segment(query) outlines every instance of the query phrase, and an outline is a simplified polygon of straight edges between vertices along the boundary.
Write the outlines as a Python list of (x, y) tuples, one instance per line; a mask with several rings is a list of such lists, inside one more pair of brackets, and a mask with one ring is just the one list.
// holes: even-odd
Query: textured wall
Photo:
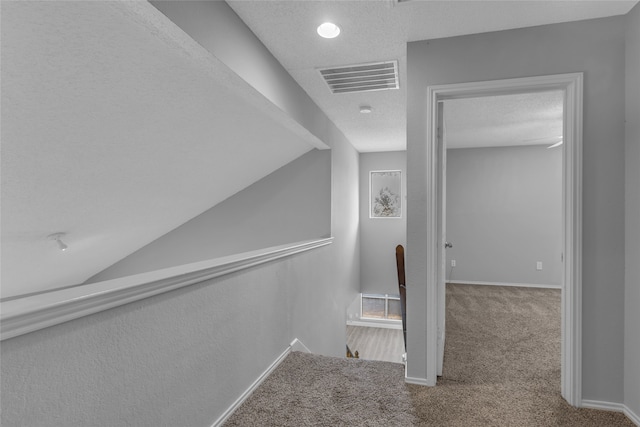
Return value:
[(608, 18), (409, 43), (408, 48), (408, 189), (408, 280), (423, 284), (408, 300), (409, 343), (409, 376), (424, 377), (426, 370), (425, 338), (426, 318), (423, 308), (415, 305), (426, 298), (424, 285), (426, 274), (424, 261), (427, 251), (424, 223), (427, 219), (425, 205), (426, 195), (424, 170), (427, 158), (424, 148), (426, 87), (430, 85), (502, 79), (564, 73), (584, 72), (583, 237), (583, 399), (623, 402), (624, 290), (624, 163), (624, 17)]
[[(331, 123), (327, 128), (328, 136), (325, 140), (331, 146), (332, 160), (332, 235), (334, 239), (328, 259), (322, 257), (317, 260), (321, 265), (299, 270), (296, 274), (297, 279), (301, 286), (295, 288), (292, 294), (293, 302), (291, 316), (293, 335), (306, 343), (312, 352), (343, 357), (346, 340), (345, 328), (347, 308), (359, 292), (360, 282), (360, 244), (358, 222), (358, 180), (359, 160), (358, 153), (339, 130)], [(316, 281), (316, 274), (324, 277), (324, 281), (320, 283)]]
[[(361, 250), (361, 293), (398, 294), (397, 271), (395, 257), (395, 247), (399, 244), (406, 245), (406, 152), (360, 153), (360, 228)], [(369, 217), (369, 172), (376, 170), (402, 170), (402, 217), (397, 219), (373, 219)]]
[[(79, 284), (99, 272), (319, 145), (301, 126), (211, 55), (146, 1), (2, 2), (2, 152), (1, 160), (2, 297), (14, 296)], [(62, 253), (46, 235), (64, 231), (68, 250)], [(247, 116), (251, 116), (251, 126), (245, 126)]]
[(203, 260), (314, 238), (330, 236), (331, 223), (331, 153), (327, 150), (321, 151), (313, 150), (281, 168), (127, 257), (88, 280), (87, 283), (91, 283)]
[[(492, 282), (555, 285), (560, 287), (562, 279), (562, 149), (549, 149), (545, 146), (460, 149), (447, 150), (447, 205), (446, 236), (454, 246), (446, 251), (447, 259), (446, 269), (447, 279)], [(539, 271), (535, 268), (537, 260), (543, 262), (543, 269)], [(456, 259), (456, 267), (451, 267), (451, 259)]]
[[(313, 119), (322, 131), (322, 140), (331, 147), (331, 209), (333, 244), (308, 252), (82, 318), (2, 342), (0, 363), (2, 406), (0, 422), (3, 426), (207, 426), (213, 423), (287, 347), (296, 337), (315, 353), (337, 356), (344, 355), (346, 309), (359, 290), (358, 187), (358, 154), (337, 128), (312, 104), (305, 110), (314, 112)], [(261, 68), (266, 49), (261, 56), (245, 54), (246, 67)], [(250, 31), (233, 19), (240, 34)], [(281, 78), (295, 85), (283, 68)], [(223, 27), (212, 26), (211, 31), (224, 31)], [(228, 40), (228, 35), (218, 33), (219, 38)], [(242, 49), (242, 43), (236, 43), (234, 49)]]
[(340, 357), (344, 354), (346, 309), (359, 290), (359, 244), (357, 236), (358, 154), (334, 128), (332, 141), (333, 187), (332, 201), (334, 244), (325, 247), (89, 316), (2, 342), (0, 364), (2, 407), (0, 422), (3, 426), (204, 426), (211, 425), (255, 380), (296, 337), (313, 352)]
[[(330, 246), (286, 259), (133, 303), (2, 342), (1, 383), (2, 402), (1, 425), (6, 426), (137, 426), (210, 426), (287, 346), (294, 337), (291, 313), (297, 304), (308, 304), (314, 290), (329, 288), (333, 278), (328, 267), (335, 247)], [(306, 345), (318, 353), (341, 354), (345, 341), (329, 343), (330, 325), (325, 324), (325, 332), (297, 331)], [(316, 318), (319, 310), (340, 318), (326, 297), (313, 295), (313, 306), (307, 307), (310, 320)], [(317, 346), (317, 340), (326, 341)]]
[(640, 4), (637, 4), (626, 17), (626, 126), (626, 150), (625, 154), (626, 162), (626, 226), (625, 230), (626, 242), (626, 276), (625, 311), (625, 404), (640, 418), (640, 339), (640, 312), (638, 308), (640, 304), (640, 84), (638, 80), (640, 73)]

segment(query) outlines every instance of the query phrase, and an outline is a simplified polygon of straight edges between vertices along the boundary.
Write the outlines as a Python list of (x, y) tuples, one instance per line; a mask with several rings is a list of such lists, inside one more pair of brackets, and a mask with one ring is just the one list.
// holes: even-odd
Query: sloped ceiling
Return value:
[[(276, 107), (270, 107), (258, 93), (197, 44), (147, 2), (2, 2), (2, 141), (1, 152), (2, 298), (77, 284), (310, 150), (311, 146)], [(68, 249), (63, 252), (46, 236), (63, 231)]]

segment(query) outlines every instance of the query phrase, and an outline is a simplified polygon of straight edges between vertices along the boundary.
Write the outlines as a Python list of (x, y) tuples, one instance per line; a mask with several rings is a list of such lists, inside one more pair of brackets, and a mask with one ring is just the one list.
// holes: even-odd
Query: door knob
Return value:
[(453, 247), (452, 243), (448, 242), (445, 242), (444, 246), (446, 247), (444, 248), (451, 248)]

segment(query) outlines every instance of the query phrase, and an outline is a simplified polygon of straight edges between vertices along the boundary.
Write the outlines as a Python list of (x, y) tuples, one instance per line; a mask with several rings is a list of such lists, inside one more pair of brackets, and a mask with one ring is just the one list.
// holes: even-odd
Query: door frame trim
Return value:
[(442, 100), (483, 96), (556, 90), (564, 90), (563, 197), (563, 256), (563, 282), (561, 316), (562, 342), (561, 347), (561, 394), (572, 406), (580, 406), (582, 397), (582, 195), (582, 140), (583, 118), (583, 72), (543, 76), (430, 86), (427, 89), (426, 181), (427, 195), (426, 206), (428, 219), (426, 225), (427, 250), (426, 317), (427, 324), (426, 337), (426, 384), (435, 385), (437, 376), (437, 336), (438, 332), (437, 269), (440, 249), (438, 243), (438, 168), (439, 164), (437, 127), (438, 119), (438, 102)]

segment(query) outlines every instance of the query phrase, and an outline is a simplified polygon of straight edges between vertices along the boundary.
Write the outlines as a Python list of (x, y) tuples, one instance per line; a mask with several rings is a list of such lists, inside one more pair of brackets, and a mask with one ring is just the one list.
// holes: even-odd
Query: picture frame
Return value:
[(369, 211), (371, 219), (390, 219), (402, 217), (402, 181), (401, 176), (402, 172), (399, 170), (379, 170), (377, 171), (370, 171), (369, 188), (370, 186), (369, 197), (369, 203), (370, 207)]

